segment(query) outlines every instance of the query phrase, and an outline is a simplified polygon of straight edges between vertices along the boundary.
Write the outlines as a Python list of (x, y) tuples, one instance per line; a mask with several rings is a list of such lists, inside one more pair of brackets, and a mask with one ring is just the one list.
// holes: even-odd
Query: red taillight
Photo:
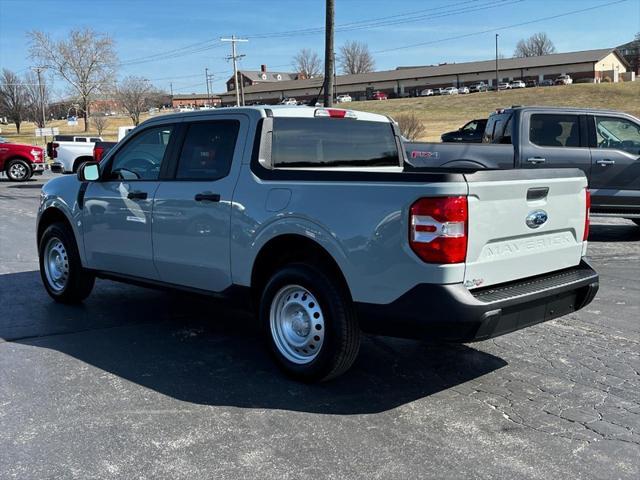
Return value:
[(353, 111), (341, 109), (327, 108), (319, 108), (315, 110), (314, 115), (316, 117), (342, 118), (356, 119), (357, 115)]
[(410, 207), (409, 230), (409, 242), (412, 249), (422, 260), (428, 263), (437, 263), (448, 264), (465, 262), (467, 249), (468, 214), (467, 197), (463, 196), (445, 197), (421, 198)]
[(585, 215), (584, 230), (583, 237), (583, 241), (587, 240), (589, 234), (590, 222), (589, 213), (590, 215), (591, 199), (590, 189), (585, 189), (586, 210)]
[(103, 147), (94, 147), (93, 154), (94, 161), (99, 162), (102, 160), (104, 149)]

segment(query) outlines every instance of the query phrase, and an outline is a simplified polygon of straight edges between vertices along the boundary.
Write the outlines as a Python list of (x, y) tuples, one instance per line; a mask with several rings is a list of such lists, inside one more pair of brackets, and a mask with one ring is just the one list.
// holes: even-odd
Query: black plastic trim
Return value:
[[(389, 304), (376, 304), (356, 302), (355, 307), (361, 327), (365, 332), (406, 338), (440, 340), (454, 342), (470, 342), (488, 339), (577, 311), (591, 302), (599, 288), (598, 274), (583, 260), (579, 266), (527, 279), (495, 286), (472, 293), (461, 284), (420, 284)], [(518, 285), (523, 289), (518, 295), (505, 295), (500, 300), (496, 294), (494, 301), (481, 301), (483, 291), (508, 291)], [(570, 276), (579, 271), (579, 275), (571, 281), (557, 282), (557, 276), (566, 273)], [(546, 288), (538, 283), (548, 281)], [(485, 299), (492, 299), (487, 292)], [(526, 284), (532, 284), (527, 292)]]

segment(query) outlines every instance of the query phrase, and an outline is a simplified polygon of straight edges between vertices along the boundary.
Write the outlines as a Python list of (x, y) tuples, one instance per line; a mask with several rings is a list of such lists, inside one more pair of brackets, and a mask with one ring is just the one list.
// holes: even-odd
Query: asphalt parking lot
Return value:
[(9, 478), (347, 478), (640, 478), (640, 229), (627, 220), (593, 219), (589, 255), (601, 278), (601, 288), (594, 302), (578, 313), (492, 340), (468, 345), (438, 345), (380, 337), (365, 338), (356, 365), (339, 380), (319, 385), (301, 385), (282, 376), (267, 356), (251, 319), (208, 299), (100, 281), (84, 305), (72, 307), (52, 303), (40, 283), (35, 242), (35, 219), (40, 186), (45, 178), (19, 185), (0, 178), (0, 478)]

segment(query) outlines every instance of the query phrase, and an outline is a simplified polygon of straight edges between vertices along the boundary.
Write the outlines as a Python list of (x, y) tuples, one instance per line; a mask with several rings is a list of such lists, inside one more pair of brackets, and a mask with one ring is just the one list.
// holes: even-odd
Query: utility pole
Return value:
[(326, 0), (326, 12), (325, 35), (325, 61), (324, 84), (324, 106), (329, 107), (333, 106), (334, 72), (334, 29), (335, 7), (335, 0)]
[(210, 106), (212, 105), (213, 101), (213, 83), (214, 75), (215, 74), (211, 73), (207, 75), (207, 85), (209, 98)]
[(209, 83), (209, 78), (208, 69), (206, 66), (205, 71), (205, 75), (207, 94), (207, 98), (208, 106), (210, 106), (211, 101)]
[(495, 74), (496, 82), (495, 89), (496, 87), (496, 92), (499, 92), (498, 84), (499, 82), (499, 65), (498, 42), (499, 34), (495, 33)]
[(170, 82), (170, 91), (172, 98), (173, 96), (173, 84), (174, 83)]
[[(41, 73), (46, 67), (33, 67), (32, 70), (36, 72), (38, 80), (39, 95), (40, 99), (42, 120), (42, 128), (46, 128), (45, 100), (44, 86), (41, 80)], [(45, 145), (46, 143), (46, 136), (44, 136)]]
[(234, 76), (234, 80), (236, 95), (236, 106), (240, 106), (240, 94), (238, 73), (237, 66), (237, 59), (241, 58), (245, 56), (244, 54), (238, 55), (236, 51), (236, 43), (241, 42), (248, 42), (248, 40), (246, 39), (237, 38), (234, 34), (231, 38), (221, 38), (220, 40), (223, 42), (231, 42), (232, 48), (232, 55), (227, 57), (227, 60), (233, 60)]

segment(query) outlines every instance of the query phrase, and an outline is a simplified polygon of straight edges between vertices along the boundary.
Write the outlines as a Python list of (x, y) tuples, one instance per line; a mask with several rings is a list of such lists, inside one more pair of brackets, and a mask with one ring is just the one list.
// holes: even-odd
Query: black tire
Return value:
[(5, 172), (9, 180), (17, 182), (22, 182), (26, 181), (30, 179), (32, 175), (32, 170), (30, 165), (27, 161), (20, 159), (9, 160)]
[[(95, 276), (82, 267), (75, 238), (69, 226), (63, 223), (52, 223), (44, 232), (39, 240), (39, 261), (41, 278), (48, 294), (57, 302), (68, 304), (80, 303), (91, 293), (95, 280)], [(49, 279), (45, 266), (45, 251), (51, 242), (56, 240), (60, 241), (64, 248), (64, 253), (61, 257), (65, 265), (67, 272), (62, 288), (56, 288)]]
[[(283, 371), (295, 379), (307, 382), (325, 381), (339, 376), (350, 368), (357, 356), (360, 343), (360, 331), (350, 297), (332, 276), (316, 266), (300, 263), (294, 263), (285, 266), (274, 272), (264, 288), (259, 307), (259, 319), (265, 334), (268, 348)], [(278, 346), (271, 325), (271, 308), (276, 296), (282, 289), (292, 285), (302, 287), (315, 297), (321, 309), (324, 326), (323, 339), (314, 359), (308, 363), (300, 364), (289, 360)]]

